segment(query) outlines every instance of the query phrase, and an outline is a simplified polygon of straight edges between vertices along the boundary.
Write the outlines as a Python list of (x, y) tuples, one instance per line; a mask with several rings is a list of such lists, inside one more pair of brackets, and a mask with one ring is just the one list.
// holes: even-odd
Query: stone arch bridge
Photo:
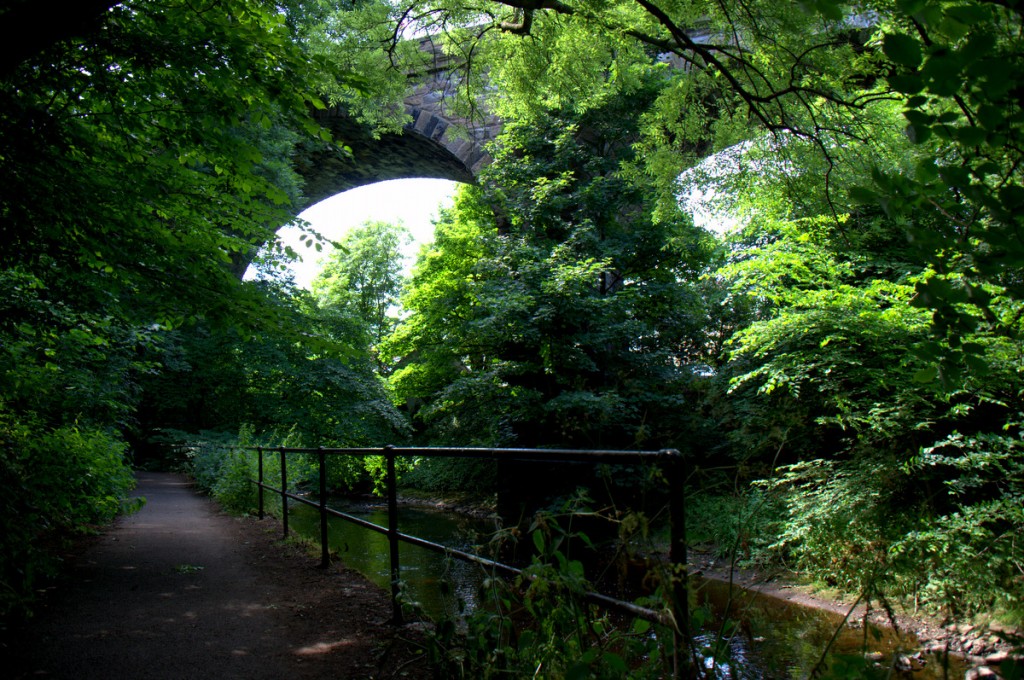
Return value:
[[(485, 111), (481, 119), (467, 120), (454, 114), (448, 104), (453, 98), (458, 76), (451, 60), (431, 38), (420, 40), (420, 49), (430, 55), (431, 65), (422, 76), (409, 79), (413, 82), (403, 102), (410, 121), (401, 133), (384, 134), (375, 137), (369, 129), (350, 116), (344, 107), (333, 107), (316, 113), (316, 117), (333, 135), (351, 149), (351, 155), (343, 155), (334, 150), (323, 150), (305, 154), (295, 159), (295, 167), (304, 180), (305, 201), (296, 208), (301, 210), (337, 194), (362, 186), (393, 179), (432, 178), (474, 183), (480, 170), (490, 162), (486, 149), (487, 143), (495, 139), (501, 130), (501, 120)], [(234, 258), (230, 270), (241, 279), (256, 253), (255, 249)], [(690, 37), (698, 41), (706, 40), (709, 35), (696, 32)], [(686, 67), (666, 56), (675, 69)]]
[(368, 129), (348, 115), (343, 107), (333, 107), (318, 113), (317, 118), (335, 137), (351, 149), (351, 157), (328, 151), (313, 153), (297, 160), (296, 165), (305, 182), (306, 207), (349, 189), (385, 180), (409, 178), (437, 178), (472, 183), (480, 169), (490, 161), (484, 146), (500, 132), (501, 124), (497, 117), (485, 113), (482, 120), (470, 121), (454, 115), (446, 105), (454, 95), (455, 79), (450, 59), (428, 38), (421, 41), (420, 49), (431, 54), (433, 65), (409, 90), (405, 99), (405, 111), (412, 118), (401, 134), (384, 134), (375, 138)]
[[(487, 143), (495, 139), (501, 129), (501, 120), (485, 111), (481, 120), (470, 121), (453, 114), (448, 103), (452, 100), (458, 76), (452, 61), (430, 37), (420, 40), (420, 50), (430, 55), (432, 64), (422, 76), (410, 78), (413, 82), (404, 101), (406, 113), (412, 118), (401, 134), (385, 134), (375, 138), (370, 130), (348, 115), (343, 107), (334, 107), (317, 113), (320, 122), (353, 151), (349, 158), (330, 151), (312, 153), (296, 160), (296, 167), (305, 182), (306, 201), (300, 209), (350, 189), (384, 180), (411, 178), (434, 178), (473, 183), (478, 173), (490, 160), (485, 149)], [(694, 42), (705, 42), (713, 36), (705, 30), (698, 29), (689, 33)], [(673, 55), (658, 56), (675, 68), (685, 69), (686, 65)]]

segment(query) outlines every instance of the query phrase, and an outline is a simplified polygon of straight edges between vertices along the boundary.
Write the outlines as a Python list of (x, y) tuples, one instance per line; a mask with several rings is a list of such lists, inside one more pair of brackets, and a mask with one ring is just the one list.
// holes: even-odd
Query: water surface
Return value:
[[(810, 608), (717, 581), (695, 579), (698, 605), (705, 605), (709, 617), (704, 627), (707, 632), (695, 640), (713, 677), (749, 680), (764, 678), (804, 678), (814, 666), (842, 623), (842, 617), (831, 612)], [(447, 558), (442, 554), (400, 542), (401, 577), (406, 600), (415, 602), (427, 616), (436, 619), (443, 615), (454, 616), (477, 607), (479, 588), (488, 574), (478, 565)], [(471, 553), (476, 546), (485, 545), (497, 528), (493, 520), (480, 519), (428, 508), (401, 506), (399, 510), (399, 531)], [(356, 569), (384, 590), (389, 590), (390, 557), (387, 536), (332, 517), (329, 522), (329, 545), (349, 567)], [(896, 653), (909, 652), (917, 646), (913, 636), (901, 638), (887, 628), (860, 629), (844, 627), (831, 645), (833, 654), (862, 658), (865, 652), (881, 656), (877, 668), (883, 673)], [(318, 509), (297, 503), (290, 507), (290, 524), (298, 533), (318, 541), (319, 531)], [(332, 500), (331, 506), (386, 528), (388, 511), (385, 504), (358, 504)], [(924, 668), (904, 677), (926, 680), (963, 677), (964, 667), (957, 661), (947, 669), (940, 658), (929, 658)], [(720, 632), (724, 633), (724, 645), (728, 650), (717, 663), (711, 651)]]
[[(404, 597), (418, 606), (431, 618), (437, 618), (444, 614), (455, 617), (463, 607), (469, 611), (476, 606), (479, 587), (487, 575), (480, 566), (459, 560), (407, 543), (399, 542), (400, 570)], [(486, 544), (497, 527), (493, 520), (481, 519), (428, 508), (399, 506), (399, 531), (471, 553), (476, 545)], [(336, 551), (345, 564), (363, 574), (382, 589), (390, 590), (390, 556), (387, 536), (332, 516), (328, 524), (330, 550)], [(319, 541), (319, 511), (311, 506), (296, 504), (289, 508), (290, 525), (302, 535)], [(383, 527), (388, 527), (387, 506), (331, 500), (331, 507)], [(441, 584), (446, 580), (452, 585), (449, 593)]]

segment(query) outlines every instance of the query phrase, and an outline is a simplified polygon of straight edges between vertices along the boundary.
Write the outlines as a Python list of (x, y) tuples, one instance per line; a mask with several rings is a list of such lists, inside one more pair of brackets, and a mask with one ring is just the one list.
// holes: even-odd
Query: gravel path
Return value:
[(45, 598), (39, 614), (0, 646), (9, 659), (0, 669), (4, 677), (87, 678), (377, 678), (416, 673), (415, 652), (386, 622), (391, 610), (385, 595), (355, 572), (343, 568), (319, 569), (316, 560), (298, 547), (278, 540), (279, 526), (272, 520), (259, 521), (225, 515), (208, 499), (195, 494), (184, 477), (167, 473), (141, 472), (136, 493), (148, 500), (141, 511), (120, 520), (77, 559), (67, 578)]

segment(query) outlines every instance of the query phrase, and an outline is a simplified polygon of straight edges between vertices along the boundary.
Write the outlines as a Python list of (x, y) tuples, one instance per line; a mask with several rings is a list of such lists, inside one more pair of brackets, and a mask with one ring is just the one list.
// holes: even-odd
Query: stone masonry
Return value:
[(484, 112), (481, 120), (470, 121), (453, 114), (450, 106), (458, 76), (438, 47), (427, 38), (421, 42), (421, 50), (433, 54), (433, 65), (420, 82), (411, 86), (405, 99), (405, 108), (410, 120), (401, 134), (383, 134), (377, 137), (349, 116), (343, 107), (335, 107), (319, 113), (319, 119), (352, 153), (317, 151), (297, 160), (298, 169), (305, 179), (306, 206), (349, 189), (385, 180), (407, 178), (436, 178), (473, 183), (480, 169), (490, 161), (484, 146), (497, 136), (502, 124), (495, 116)]

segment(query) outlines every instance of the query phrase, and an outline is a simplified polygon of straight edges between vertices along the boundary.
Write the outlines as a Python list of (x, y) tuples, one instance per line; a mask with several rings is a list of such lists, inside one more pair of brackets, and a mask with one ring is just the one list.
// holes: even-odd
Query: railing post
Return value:
[(684, 459), (678, 450), (666, 450), (666, 476), (669, 484), (670, 522), (670, 555), (673, 616), (676, 623), (683, 648), (687, 651), (682, 654), (678, 641), (675, 649), (677, 677), (682, 670), (679, 665), (689, 665), (689, 648), (691, 637), (689, 626), (687, 553), (685, 511), (685, 487), (686, 483)]
[(262, 446), (257, 448), (258, 456), (258, 517), (261, 521), (265, 517), (264, 498), (264, 463), (263, 450)]
[(327, 495), (327, 480), (326, 455), (321, 445), (318, 452), (319, 474), (319, 500), (320, 522), (321, 562), (321, 567), (327, 569), (330, 564), (328, 536)]
[(400, 573), (397, 504), (397, 492), (394, 445), (386, 445), (384, 449), (386, 464), (388, 503), (388, 532), (390, 559), (391, 592), (393, 612), (392, 623), (400, 626), (403, 620), (399, 595)]
[(284, 447), (279, 447), (280, 459), (281, 487), (282, 518), (283, 528), (283, 537), (287, 539), (289, 532), (289, 523), (287, 497), (287, 477), (286, 454)]

